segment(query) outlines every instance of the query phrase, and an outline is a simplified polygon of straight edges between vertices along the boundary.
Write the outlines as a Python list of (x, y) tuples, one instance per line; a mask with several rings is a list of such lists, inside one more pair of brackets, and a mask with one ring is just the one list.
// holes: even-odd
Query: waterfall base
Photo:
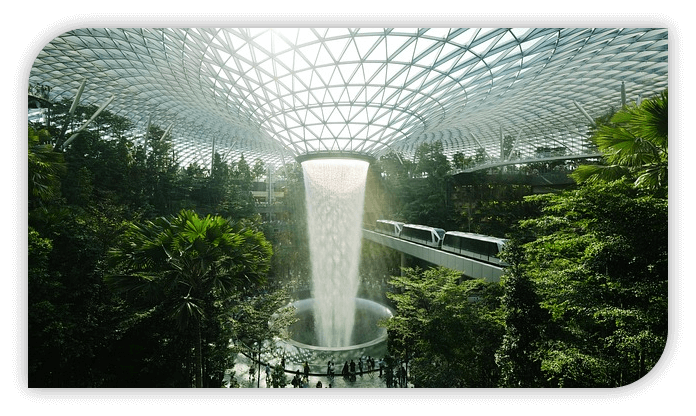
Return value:
[(327, 347), (316, 345), (316, 337), (314, 329), (314, 300), (310, 298), (298, 301), (292, 304), (296, 309), (296, 316), (300, 320), (289, 328), (290, 338), (280, 343), (281, 353), (298, 363), (306, 361), (312, 363), (325, 365), (329, 360), (333, 361), (337, 366), (345, 361), (356, 360), (361, 356), (377, 358), (383, 357), (386, 353), (387, 330), (377, 325), (380, 320), (389, 318), (393, 315), (390, 309), (376, 302), (360, 298), (356, 298), (355, 326), (353, 332), (353, 340), (352, 345), (333, 347)]

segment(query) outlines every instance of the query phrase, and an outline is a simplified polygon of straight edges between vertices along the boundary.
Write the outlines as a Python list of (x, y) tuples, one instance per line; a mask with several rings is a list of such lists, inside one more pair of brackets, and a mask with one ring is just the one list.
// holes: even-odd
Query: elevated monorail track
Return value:
[(474, 278), (479, 278), (491, 282), (498, 282), (503, 273), (503, 267), (479, 261), (433, 248), (407, 241), (394, 237), (378, 233), (367, 229), (363, 229), (363, 238), (393, 249), (436, 265), (441, 266), (460, 271), (467, 276)]

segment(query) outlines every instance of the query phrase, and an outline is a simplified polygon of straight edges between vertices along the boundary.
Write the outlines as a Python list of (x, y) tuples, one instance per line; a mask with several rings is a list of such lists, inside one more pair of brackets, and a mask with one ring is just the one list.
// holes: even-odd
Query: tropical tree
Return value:
[(450, 162), (444, 154), (444, 148), (441, 141), (438, 141), (431, 144), (427, 143), (423, 143), (417, 148), (415, 153), (416, 165), (415, 171), (419, 176), (436, 178), (441, 180), (451, 170)]
[(271, 378), (270, 383), (273, 388), (284, 388), (287, 384), (288, 386), (287, 375), (285, 374), (285, 370), (280, 363), (274, 366), (271, 374)]
[(298, 320), (295, 316), (295, 308), (288, 305), (290, 296), (283, 290), (278, 290), (270, 293), (265, 292), (245, 298), (236, 304), (230, 315), (229, 321), (232, 325), (233, 336), (239, 343), (238, 347), (241, 351), (246, 353), (250, 352), (257, 357), (258, 372), (257, 388), (260, 382), (262, 358), (263, 353), (274, 351), (276, 339), (286, 339), (288, 335), (286, 329)]
[(394, 182), (400, 180), (404, 180), (412, 177), (415, 169), (415, 164), (413, 161), (406, 159), (404, 155), (399, 153), (391, 152), (380, 158), (378, 166), (380, 170), (381, 176), (387, 180)]
[(524, 251), (517, 240), (512, 239), (507, 242), (501, 258), (509, 264), (501, 280), (503, 294), (501, 298), (501, 307), (505, 328), (502, 342), (496, 353), (496, 362), (500, 370), (500, 386), (505, 387), (541, 387), (545, 385), (541, 365), (540, 351), (542, 346), (545, 329), (550, 317), (547, 310), (541, 308), (541, 300), (534, 283), (524, 269)]
[(464, 280), (459, 272), (444, 268), (424, 270), (405, 268), (403, 276), (394, 276), (390, 282), (393, 288), (386, 296), (395, 304), (395, 312), (393, 317), (384, 322), (389, 334), (389, 352), (392, 357), (408, 362), (412, 383), (417, 387), (495, 387), (498, 380), (498, 369), (493, 356), (502, 338), (502, 326), (497, 315), (499, 286), (479, 279)]
[(108, 281), (122, 293), (130, 292), (140, 304), (147, 307), (165, 309), (169, 317), (183, 330), (193, 326), (195, 361), (195, 387), (202, 387), (203, 369), (202, 325), (207, 318), (205, 311), (211, 309), (210, 305), (228, 300), (234, 295), (236, 290), (262, 283), (268, 270), (272, 249), (261, 233), (248, 229), (241, 229), (222, 217), (207, 216), (201, 219), (194, 211), (183, 210), (177, 216), (156, 218), (141, 225), (133, 224), (110, 253), (116, 272), (109, 276)]
[(253, 178), (254, 181), (259, 181), (261, 177), (263, 177), (266, 173), (266, 166), (264, 162), (260, 158), (255, 160), (255, 162), (251, 171)]
[(598, 165), (581, 165), (572, 175), (579, 183), (617, 180), (623, 178), (633, 181), (634, 185), (655, 191), (667, 189), (668, 171), (668, 91), (666, 89), (657, 96), (643, 101), (639, 104), (630, 104), (612, 116), (609, 122), (599, 125), (591, 138), (603, 155), (603, 163)]
[(228, 216), (236, 218), (249, 218), (255, 215), (256, 211), (255, 207), (255, 203), (252, 192), (253, 182), (253, 175), (250, 167), (242, 154), (240, 158), (236, 163), (231, 162), (232, 167), (229, 174), (231, 183), (230, 190), (225, 206), (221, 208)]
[(29, 126), (28, 131), (28, 165), (29, 179), (28, 183), (29, 193), (29, 210), (56, 198), (60, 195), (60, 176), (65, 170), (65, 166), (63, 156), (60, 152), (53, 151), (53, 147), (50, 143), (50, 135), (46, 129), (37, 130)]
[[(620, 181), (607, 184), (585, 185), (574, 191), (528, 197), (541, 205), (543, 216), (520, 222), (520, 235), (531, 236), (516, 267), (520, 276), (528, 276), (539, 298), (539, 303), (548, 314), (548, 322), (538, 334), (543, 338), (531, 344), (539, 347), (531, 356), (541, 358), (541, 368), (546, 380), (560, 387), (619, 387), (637, 380), (649, 372), (661, 357), (667, 338), (668, 224), (667, 199), (654, 197), (651, 192)], [(527, 305), (534, 306), (534, 295), (527, 290), (528, 295), (518, 294), (516, 303), (521, 303), (528, 297)], [(525, 318), (537, 326), (539, 321), (530, 316)]]
[(445, 155), (442, 143), (438, 141), (434, 143), (423, 143), (417, 147), (412, 163), (393, 153), (383, 156), (380, 160), (380, 169), (394, 200), (394, 212), (390, 215), (392, 219), (413, 223), (425, 224), (453, 230), (453, 217), (449, 203), (449, 193), (451, 186), (451, 179), (447, 176), (451, 168), (450, 163)]
[(110, 347), (117, 336), (113, 325), (120, 316), (116, 310), (110, 292), (103, 284), (101, 265), (108, 246), (117, 233), (119, 220), (115, 209), (92, 206), (88, 210), (68, 204), (64, 195), (65, 185), (64, 180), (68, 167), (62, 152), (54, 150), (51, 130), (43, 127), (33, 128), (30, 123), (28, 131), (28, 267), (27, 271), (28, 377), (29, 387), (101, 387), (110, 376), (107, 369)]
[(452, 160), (452, 164), (453, 168), (458, 169), (464, 169), (469, 165), (472, 163), (473, 159), (474, 158), (465, 156), (463, 152), (458, 152), (453, 155)]

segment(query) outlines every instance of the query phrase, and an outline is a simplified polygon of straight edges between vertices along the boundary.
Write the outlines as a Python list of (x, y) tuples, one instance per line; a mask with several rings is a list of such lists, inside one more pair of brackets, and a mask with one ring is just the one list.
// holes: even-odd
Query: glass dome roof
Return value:
[[(438, 28), (88, 28), (69, 31), (50, 41), (37, 55), (28, 82), (51, 87), (51, 99), (73, 98), (86, 77), (81, 103), (99, 105), (114, 97), (107, 109), (132, 120), (143, 132), (150, 121), (164, 129), (171, 125), (172, 141), (184, 164), (196, 161), (205, 165), (210, 159), (212, 149), (233, 159), (242, 153), (247, 160), (261, 159), (276, 166), (298, 157), (326, 152), (356, 154), (377, 158), (394, 150), (410, 157), (420, 143), (441, 141), (448, 156), (458, 152), (472, 156), (483, 149), (489, 161), (531, 158), (541, 148), (563, 148), (566, 155), (588, 155), (587, 130), (589, 119), (621, 107), (622, 99), (635, 100), (661, 92), (668, 84), (668, 30), (637, 28)], [(503, 138), (513, 143), (504, 147)]]

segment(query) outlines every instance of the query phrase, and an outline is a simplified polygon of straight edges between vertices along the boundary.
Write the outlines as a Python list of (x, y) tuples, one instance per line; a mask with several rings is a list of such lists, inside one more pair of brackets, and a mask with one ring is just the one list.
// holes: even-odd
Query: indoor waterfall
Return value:
[(351, 159), (327, 158), (306, 160), (302, 163), (305, 186), (312, 280), (311, 294), (314, 299), (314, 321), (317, 345), (327, 347), (338, 347), (351, 345), (355, 316), (356, 300), (359, 284), (359, 264), (362, 234), (362, 222), (366, 177), (369, 164), (365, 161)]

